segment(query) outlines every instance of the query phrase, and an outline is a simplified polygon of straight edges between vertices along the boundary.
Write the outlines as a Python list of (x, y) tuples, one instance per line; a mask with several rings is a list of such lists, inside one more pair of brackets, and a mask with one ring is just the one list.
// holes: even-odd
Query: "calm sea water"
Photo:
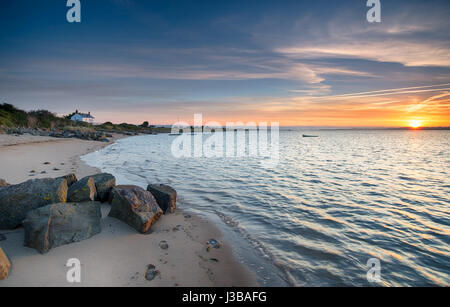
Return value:
[(343, 286), (367, 286), (367, 261), (371, 258), (379, 258), (381, 263), (381, 286), (401, 286), (450, 285), (450, 131), (342, 131), (314, 131), (320, 138), (302, 138), (303, 131), (280, 131), (280, 160), (278, 166), (272, 169), (262, 167), (259, 158), (174, 158), (171, 153), (171, 144), (175, 137), (166, 135), (142, 136), (123, 139), (108, 147), (83, 157), (86, 162), (116, 176), (120, 184), (135, 184), (145, 187), (148, 182), (168, 184), (178, 189), (181, 207), (209, 218), (221, 228), (234, 246), (237, 257), (258, 272), (262, 283), (268, 285)]

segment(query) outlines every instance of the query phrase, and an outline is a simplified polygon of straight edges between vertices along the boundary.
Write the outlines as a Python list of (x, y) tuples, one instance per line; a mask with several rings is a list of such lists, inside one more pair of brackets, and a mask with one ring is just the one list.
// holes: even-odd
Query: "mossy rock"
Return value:
[(38, 179), (30, 180), (20, 184), (7, 186), (0, 188), (0, 229), (13, 229), (20, 225), (25, 218), (27, 213), (32, 210), (54, 203), (66, 202), (68, 189), (67, 182), (64, 178), (57, 178), (55, 179), (47, 178), (45, 179)]

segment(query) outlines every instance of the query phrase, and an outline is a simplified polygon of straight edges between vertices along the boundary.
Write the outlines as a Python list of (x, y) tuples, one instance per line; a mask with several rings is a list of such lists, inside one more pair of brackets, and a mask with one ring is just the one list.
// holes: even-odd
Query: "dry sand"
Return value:
[[(0, 282), (0, 286), (114, 286), (257, 286), (256, 276), (234, 258), (229, 244), (223, 241), (220, 249), (211, 248), (208, 252), (206, 242), (212, 238), (222, 241), (221, 232), (209, 222), (197, 216), (186, 214), (180, 209), (174, 214), (164, 216), (153, 227), (153, 232), (148, 235), (140, 235), (132, 228), (116, 219), (107, 217), (110, 205), (104, 204), (102, 208), (102, 233), (87, 240), (53, 249), (48, 254), (42, 255), (32, 249), (23, 246), (24, 232), (22, 228), (10, 231), (0, 231), (6, 240), (0, 241), (0, 245), (11, 260), (12, 266), (9, 277)], [(25, 135), (19, 136), (0, 135), (0, 177), (13, 184), (36, 178), (55, 177), (74, 172), (78, 178), (99, 172), (97, 169), (90, 167), (80, 160), (79, 156), (91, 151), (97, 150), (109, 144), (73, 139), (58, 139)], [(78, 258), (81, 263), (81, 284), (72, 284), (67, 282), (66, 275), (69, 269), (66, 265), (69, 258)], [(153, 264), (160, 273), (154, 280), (148, 281), (144, 278), (148, 264)], [(160, 248), (159, 243), (164, 240), (170, 247), (165, 250)]]

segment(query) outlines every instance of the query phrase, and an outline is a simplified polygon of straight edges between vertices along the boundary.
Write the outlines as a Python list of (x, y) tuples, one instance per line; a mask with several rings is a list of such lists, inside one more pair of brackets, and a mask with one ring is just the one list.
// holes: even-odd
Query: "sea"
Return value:
[[(178, 191), (180, 208), (208, 219), (223, 231), (225, 240), (231, 243), (236, 258), (257, 274), (260, 284), (267, 286), (450, 286), (450, 130), (438, 130), (305, 130), (293, 128), (278, 131), (278, 162), (271, 166), (263, 165), (264, 157), (250, 156), (181, 157), (174, 155), (173, 146), (179, 136), (165, 134), (137, 136), (121, 139), (109, 146), (81, 157), (86, 163), (116, 176), (118, 184), (133, 184), (145, 188), (150, 183), (162, 183), (174, 187)], [(203, 134), (202, 141), (210, 138), (211, 134)], [(247, 147), (254, 146), (246, 137)], [(303, 137), (304, 133), (318, 137)]]

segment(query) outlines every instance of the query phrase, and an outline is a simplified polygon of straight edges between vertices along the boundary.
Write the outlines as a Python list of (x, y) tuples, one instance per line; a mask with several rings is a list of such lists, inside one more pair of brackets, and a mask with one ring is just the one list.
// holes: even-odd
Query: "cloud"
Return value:
[[(349, 7), (338, 9), (326, 18), (308, 15), (301, 16), (283, 38), (269, 41), (273, 50), (287, 57), (300, 60), (315, 59), (361, 59), (382, 62), (389, 62), (400, 63), (409, 67), (422, 67), (427, 66), (450, 67), (450, 43), (448, 30), (450, 26), (449, 7), (435, 1), (425, 3), (403, 4), (399, 2), (386, 4), (383, 8), (382, 22), (378, 24), (369, 24), (362, 15), (360, 11)], [(262, 36), (261, 41), (265, 38), (263, 33), (257, 33), (258, 36)], [(268, 33), (267, 38), (272, 37)]]
[(406, 66), (431, 66), (450, 67), (450, 49), (445, 41), (441, 43), (411, 42), (398, 40), (393, 41), (367, 42), (355, 41), (340, 43), (329, 43), (278, 48), (275, 51), (294, 59), (344, 58), (355, 59), (364, 59), (382, 62), (395, 62), (400, 63)]
[(361, 98), (370, 97), (385, 96), (389, 95), (389, 96), (402, 94), (417, 93), (433, 92), (450, 90), (450, 83), (444, 83), (446, 84), (441, 84), (421, 86), (410, 87), (380, 90), (364, 92), (337, 95), (318, 97), (315, 99), (333, 99), (356, 98), (354, 97)]

